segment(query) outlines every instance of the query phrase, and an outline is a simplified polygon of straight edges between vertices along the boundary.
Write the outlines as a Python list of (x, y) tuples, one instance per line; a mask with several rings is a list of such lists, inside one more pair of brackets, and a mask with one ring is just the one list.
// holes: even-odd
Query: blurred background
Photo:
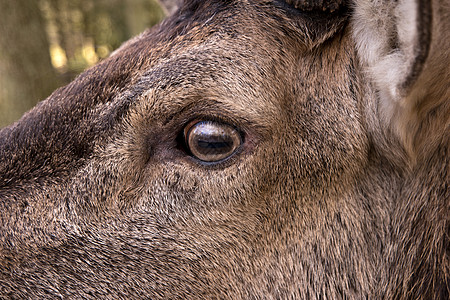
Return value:
[(174, 0), (13, 0), (0, 0), (0, 128), (18, 120), (22, 114), (50, 95), (53, 90), (68, 83), (81, 72), (107, 56), (129, 38), (158, 23), (169, 13), (174, 10)]

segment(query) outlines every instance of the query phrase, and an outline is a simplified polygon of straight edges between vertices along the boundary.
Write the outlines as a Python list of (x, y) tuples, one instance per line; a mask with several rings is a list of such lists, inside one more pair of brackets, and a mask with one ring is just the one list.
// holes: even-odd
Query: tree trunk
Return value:
[(39, 101), (45, 98), (59, 85), (57, 75), (52, 67), (45, 27), (38, 5), (38, 1), (16, 0), (0, 0), (0, 124), (0, 128), (16, 120)]

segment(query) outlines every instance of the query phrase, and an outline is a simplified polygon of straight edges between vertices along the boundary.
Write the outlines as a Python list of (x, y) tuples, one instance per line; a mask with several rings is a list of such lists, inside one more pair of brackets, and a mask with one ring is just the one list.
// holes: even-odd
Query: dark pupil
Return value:
[(197, 151), (205, 155), (210, 154), (223, 154), (228, 153), (232, 149), (233, 145), (233, 141), (230, 137), (224, 136), (199, 136), (197, 139)]

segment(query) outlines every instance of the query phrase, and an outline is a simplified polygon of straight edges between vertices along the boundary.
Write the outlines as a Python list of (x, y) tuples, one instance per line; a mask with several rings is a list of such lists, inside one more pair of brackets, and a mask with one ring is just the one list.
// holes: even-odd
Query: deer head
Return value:
[(391, 1), (347, 0), (203, 1), (186, 0), (167, 20), (124, 44), (108, 58), (53, 94), (12, 125), (0, 130), (0, 296), (14, 298), (223, 298), (240, 299), (441, 298), (448, 299), (449, 173), (449, 5), (443, 1), (407, 0)]

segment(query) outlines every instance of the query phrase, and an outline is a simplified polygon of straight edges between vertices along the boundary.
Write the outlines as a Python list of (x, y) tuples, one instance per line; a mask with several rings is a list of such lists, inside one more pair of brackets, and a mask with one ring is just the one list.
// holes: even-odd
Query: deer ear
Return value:
[(402, 108), (415, 105), (414, 103), (408, 103), (408, 101), (418, 101), (411, 98), (410, 95), (422, 72), (430, 49), (432, 24), (430, 0), (399, 0), (395, 1), (389, 0), (355, 0), (353, 15), (353, 34), (359, 56), (362, 63), (367, 69), (369, 77), (376, 89), (380, 100), (378, 110), (380, 117), (392, 125), (400, 114), (408, 113)]
[(407, 95), (409, 90), (420, 73), (429, 50), (431, 33), (431, 8), (429, 0), (400, 0), (396, 1), (388, 0), (377, 1), (369, 0), (357, 0), (355, 5), (353, 33), (361, 60), (367, 65), (372, 79), (383, 96), (395, 101)]
[(159, 0), (160, 5), (162, 6), (165, 11), (166, 15), (170, 15), (174, 13), (181, 5), (182, 4), (182, 0)]

